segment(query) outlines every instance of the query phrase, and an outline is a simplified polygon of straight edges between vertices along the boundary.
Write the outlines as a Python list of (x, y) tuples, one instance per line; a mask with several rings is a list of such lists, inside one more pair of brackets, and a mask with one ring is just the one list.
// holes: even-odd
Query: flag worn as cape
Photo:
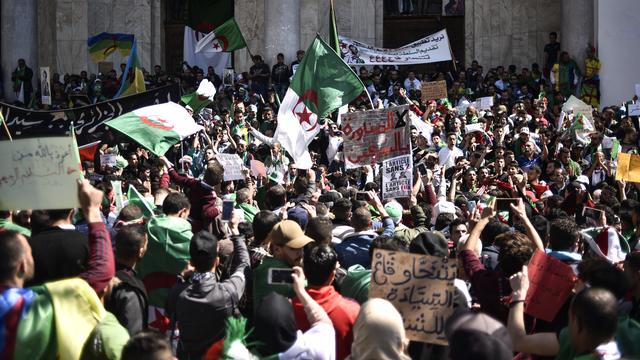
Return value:
[(190, 257), (189, 252), (189, 247), (192, 236), (191, 225), (187, 220), (177, 217), (163, 215), (152, 218), (147, 224), (148, 240), (148, 246), (145, 255), (138, 264), (136, 268), (138, 275), (143, 281), (147, 290), (150, 304), (163, 309), (169, 291), (175, 282), (176, 275), (184, 270)]
[(165, 154), (171, 146), (175, 145), (185, 138), (203, 129), (203, 127), (196, 124), (191, 116), (184, 107), (172, 102), (144, 107), (122, 115), (107, 122), (106, 125), (127, 136), (156, 155), (161, 156)]
[(198, 41), (195, 51), (197, 54), (207, 47), (211, 47), (215, 52), (229, 52), (246, 47), (246, 42), (239, 27), (236, 22), (235, 19), (231, 18)]
[(219, 26), (227, 20), (233, 17), (234, 9), (233, 0), (188, 0), (188, 10), (187, 23), (186, 25), (197, 31), (207, 33)]
[(117, 50), (119, 51), (122, 56), (128, 56), (132, 49), (134, 41), (134, 34), (111, 33), (104, 32), (91, 37), (87, 40), (90, 56), (93, 62), (97, 63), (97, 62), (106, 60), (107, 57)]
[(146, 88), (144, 80), (144, 76), (140, 62), (137, 55), (137, 42), (134, 40), (128, 60), (124, 71), (124, 75), (122, 79), (121, 85), (118, 91), (114, 96), (114, 98), (119, 98), (119, 97), (132, 95), (146, 91)]
[(320, 130), (319, 120), (325, 117), (338, 108), (349, 103), (361, 94), (365, 89), (361, 80), (345, 62), (317, 35), (307, 50), (303, 59), (297, 70), (287, 91), (278, 112), (278, 123), (274, 136), (275, 141), (279, 142), (290, 153), (299, 169), (310, 169), (312, 162), (307, 147)]
[(193, 93), (187, 94), (181, 97), (181, 101), (186, 105), (189, 105), (193, 110), (194, 114), (199, 114), (201, 110), (212, 102), (216, 92), (215, 86), (207, 79), (203, 79), (200, 83), (197, 90)]

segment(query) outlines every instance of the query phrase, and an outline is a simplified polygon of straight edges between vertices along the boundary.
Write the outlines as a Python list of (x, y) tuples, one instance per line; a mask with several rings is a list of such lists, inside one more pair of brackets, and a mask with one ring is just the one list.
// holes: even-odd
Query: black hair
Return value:
[(70, 213), (73, 209), (56, 209), (54, 210), (47, 210), (48, 215), (51, 222), (67, 219)]
[(6, 281), (13, 277), (21, 260), (24, 255), (24, 250), (18, 238), (19, 233), (15, 231), (4, 231), (0, 233), (0, 281)]
[(173, 215), (179, 212), (184, 209), (190, 209), (191, 205), (187, 197), (181, 193), (173, 192), (168, 195), (163, 202), (162, 207), (164, 213), (169, 215)]
[(130, 338), (122, 349), (121, 360), (155, 360), (159, 354), (159, 353), (164, 352), (171, 354), (171, 344), (165, 335), (156, 330), (150, 329), (145, 329)]
[(140, 248), (143, 247), (146, 240), (146, 229), (144, 225), (138, 224), (133, 225), (128, 225), (120, 227), (117, 232), (115, 238), (115, 245), (116, 257), (119, 258), (129, 260), (135, 259), (139, 256)]
[(305, 234), (320, 244), (330, 244), (332, 239), (332, 224), (331, 220), (325, 217), (316, 217), (309, 220), (305, 231)]
[(269, 210), (273, 210), (286, 204), (286, 191), (284, 187), (280, 185), (275, 185), (268, 189), (265, 195), (265, 202)]
[(262, 210), (255, 215), (253, 220), (252, 225), (254, 236), (254, 245), (258, 246), (262, 244), (275, 225), (280, 221), (277, 215), (270, 211)]
[(508, 277), (521, 271), (523, 265), (527, 264), (533, 255), (533, 248), (531, 242), (527, 236), (517, 231), (509, 231), (498, 236), (494, 242), (500, 246), (500, 250), (498, 258), (500, 266), (504, 276)]
[(507, 225), (501, 222), (495, 218), (491, 218), (487, 224), (482, 231), (480, 237), (482, 240), (484, 246), (488, 246), (493, 244), (497, 236), (510, 231), (510, 227)]
[(190, 245), (189, 251), (191, 259), (191, 262), (197, 272), (206, 272), (210, 271), (214, 264), (218, 254), (217, 247), (218, 240), (216, 236), (207, 231), (203, 230), (193, 235)]
[(571, 304), (570, 311), (577, 321), (577, 325), (591, 337), (598, 344), (603, 343), (611, 339), (616, 333), (618, 321), (618, 316), (617, 301), (614, 295), (608, 290), (601, 288), (587, 288), (574, 296)]
[(303, 264), (305, 275), (309, 284), (317, 286), (324, 285), (336, 268), (336, 266), (338, 259), (337, 253), (329, 246), (325, 245), (318, 245), (307, 248), (304, 254)]
[(558, 218), (560, 219), (553, 220), (550, 225), (549, 238), (549, 245), (552, 250), (557, 251), (562, 251), (569, 250), (579, 241), (580, 237), (579, 228), (575, 222), (568, 218)]
[(373, 253), (375, 249), (380, 249), (398, 252), (409, 252), (408, 243), (399, 237), (382, 235), (375, 238), (371, 243), (369, 249), (370, 258), (373, 258)]
[(578, 274), (578, 278), (589, 285), (591, 287), (597, 287), (606, 289), (610, 291), (615, 295), (617, 299), (623, 299), (630, 287), (624, 272), (603, 258), (590, 258), (582, 261), (577, 265)]

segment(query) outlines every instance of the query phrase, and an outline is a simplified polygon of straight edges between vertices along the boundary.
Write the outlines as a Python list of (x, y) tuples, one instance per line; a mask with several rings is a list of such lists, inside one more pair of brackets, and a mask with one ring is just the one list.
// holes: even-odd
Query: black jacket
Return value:
[(110, 295), (105, 302), (105, 308), (116, 316), (120, 324), (126, 328), (131, 336), (136, 334), (148, 326), (148, 298), (145, 287), (142, 281), (137, 278), (134, 270), (120, 264), (116, 264), (116, 277), (118, 282), (113, 288)]
[(224, 337), (226, 319), (233, 314), (244, 292), (247, 275), (244, 273), (250, 269), (250, 260), (244, 237), (235, 235), (232, 239), (234, 247), (233, 259), (229, 278), (221, 282), (217, 281), (215, 275), (211, 275), (206, 279), (198, 281), (191, 279), (179, 282), (170, 291), (165, 309), (173, 324), (177, 324), (180, 334), (180, 340), (177, 353), (179, 359), (200, 359), (211, 345)]

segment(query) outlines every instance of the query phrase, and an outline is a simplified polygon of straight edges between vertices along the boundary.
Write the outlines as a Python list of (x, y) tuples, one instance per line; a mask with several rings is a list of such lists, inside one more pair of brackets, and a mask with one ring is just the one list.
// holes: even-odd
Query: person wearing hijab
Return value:
[(378, 298), (374, 298), (369, 300), (362, 305), (354, 327), (354, 340), (352, 344), (351, 355), (346, 360), (410, 360), (410, 358), (405, 352), (408, 346), (409, 341), (406, 337), (402, 317), (392, 304), (386, 300)]
[(293, 307), (287, 298), (274, 292), (269, 293), (258, 305), (255, 320), (255, 339), (259, 344), (257, 348), (262, 358), (289, 360), (311, 359), (318, 360), (335, 360), (335, 331), (331, 321), (324, 309), (315, 301), (309, 295), (304, 288), (306, 280), (302, 268), (295, 266), (293, 270), (293, 288), (306, 313), (310, 328), (304, 333), (298, 330), (295, 319)]

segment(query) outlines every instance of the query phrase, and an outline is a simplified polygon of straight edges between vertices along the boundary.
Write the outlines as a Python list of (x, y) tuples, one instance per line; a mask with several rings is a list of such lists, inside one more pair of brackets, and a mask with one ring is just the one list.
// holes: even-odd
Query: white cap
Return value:
[(585, 185), (589, 185), (590, 183), (589, 179), (588, 177), (584, 175), (581, 175), (577, 177), (576, 181), (580, 183)]

